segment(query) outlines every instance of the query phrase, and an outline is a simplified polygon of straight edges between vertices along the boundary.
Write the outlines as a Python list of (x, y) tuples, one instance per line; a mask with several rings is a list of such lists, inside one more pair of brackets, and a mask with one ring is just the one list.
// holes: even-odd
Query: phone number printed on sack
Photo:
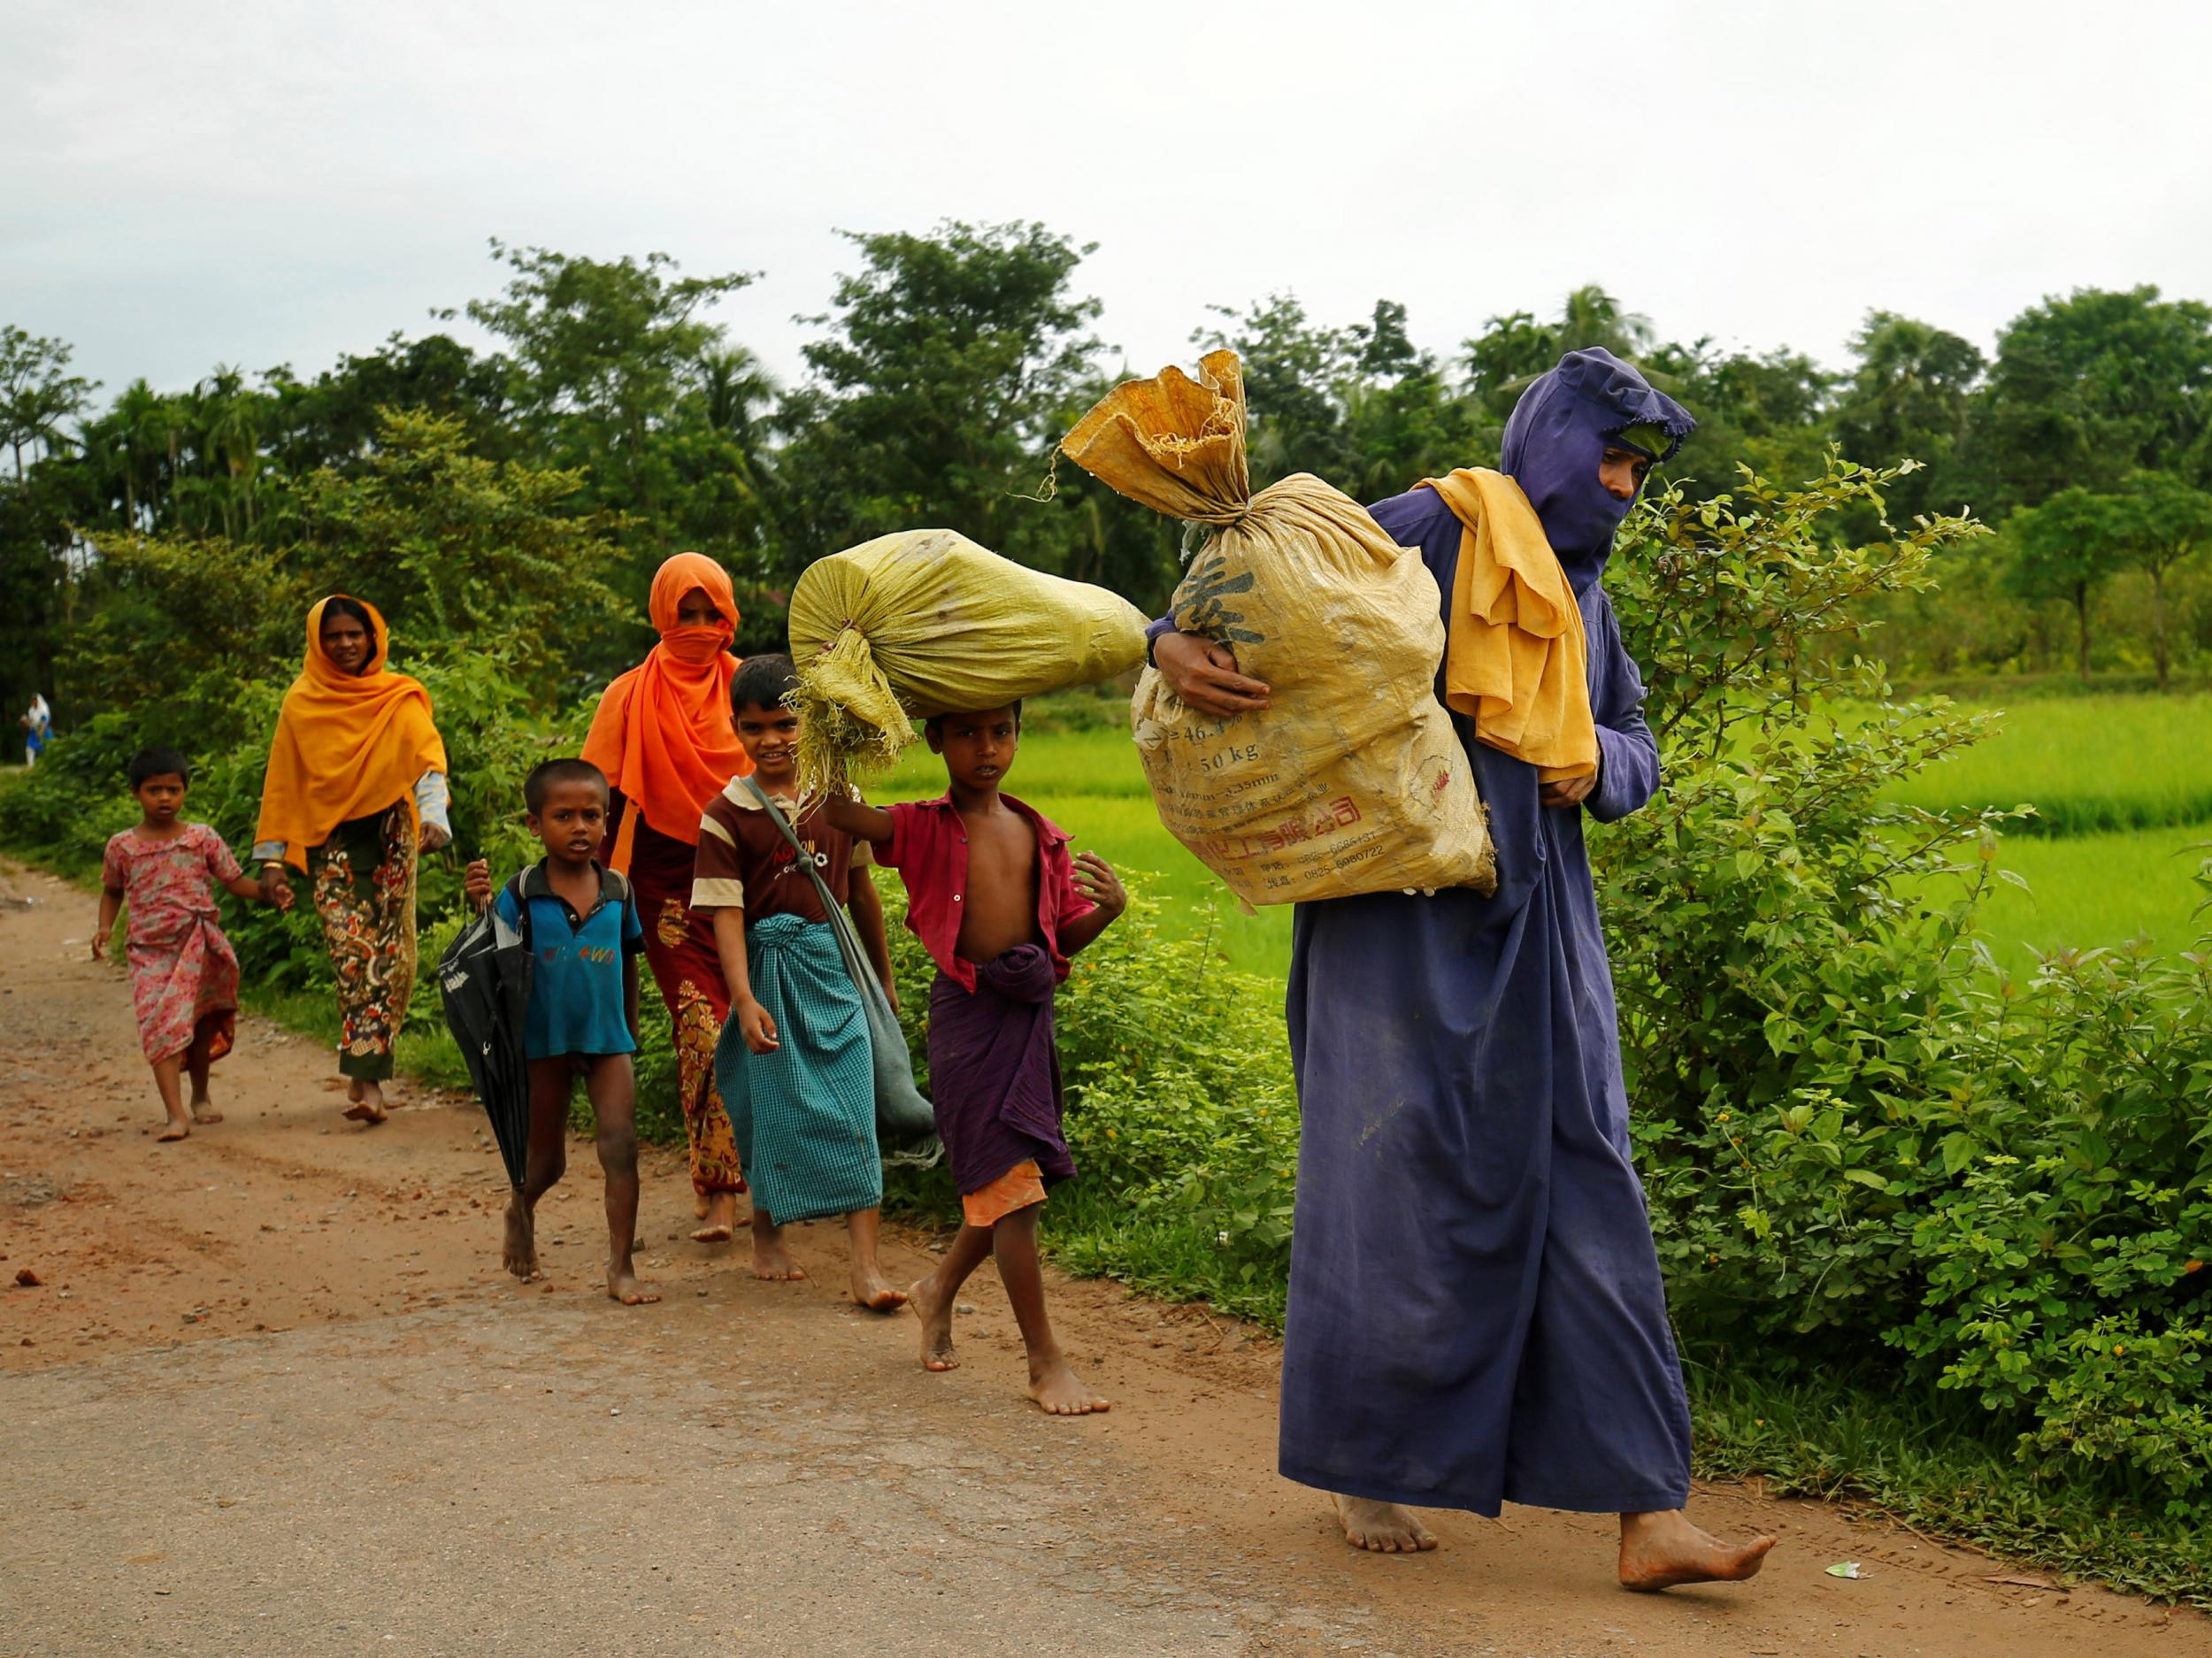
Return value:
[(1279, 853), (1294, 845), (1320, 839), (1361, 823), (1363, 815), (1356, 802), (1348, 795), (1329, 802), (1310, 820), (1290, 818), (1277, 827), (1253, 835), (1210, 839), (1206, 848), (1225, 859), (1239, 860)]

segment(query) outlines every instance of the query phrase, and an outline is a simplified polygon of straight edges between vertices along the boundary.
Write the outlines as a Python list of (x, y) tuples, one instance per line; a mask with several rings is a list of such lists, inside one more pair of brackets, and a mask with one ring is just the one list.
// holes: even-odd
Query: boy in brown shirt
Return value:
[[(851, 1239), (851, 1295), (862, 1307), (890, 1312), (908, 1299), (885, 1278), (876, 1259), (882, 1171), (875, 1128), (873, 1066), (865, 1015), (813, 878), (742, 779), (708, 802), (701, 825), (691, 907), (710, 914), (733, 1008), (716, 1052), (716, 1077), (753, 1197), (753, 1272), (764, 1279), (802, 1278), (781, 1235), (789, 1223), (844, 1216)], [(833, 901), (848, 907), (864, 950), (896, 1005), (880, 902), (853, 838), (823, 821), (819, 803), (799, 799), (795, 763), (799, 717), (781, 701), (796, 680), (790, 658), (778, 655), (748, 658), (731, 682), (737, 737), (756, 766), (752, 776), (789, 821)]]

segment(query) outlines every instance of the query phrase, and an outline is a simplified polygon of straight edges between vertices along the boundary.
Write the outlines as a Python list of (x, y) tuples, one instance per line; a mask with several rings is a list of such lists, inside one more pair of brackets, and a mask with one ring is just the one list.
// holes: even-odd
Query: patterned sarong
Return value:
[(977, 987), (970, 993), (941, 971), (932, 991), (928, 1034), (931, 1095), (955, 1185), (964, 1195), (978, 1194), (1025, 1161), (1034, 1163), (1046, 1187), (1076, 1171), (1062, 1129), (1062, 1081), (1054, 1034), (1055, 973), (1051, 956), (1034, 943), (1020, 945), (979, 968)]
[(696, 848), (657, 832), (640, 816), (636, 819), (630, 875), (646, 937), (647, 963), (669, 1011), (693, 1186), (699, 1194), (745, 1191), (743, 1171), (716, 1078), (715, 1049), (730, 1010), (710, 915), (689, 908)]
[(394, 1075), (393, 1041), (406, 1016), (417, 968), (416, 894), (417, 842), (414, 818), (406, 806), (396, 805), (383, 812), (342, 823), (331, 837), (307, 854), (315, 904), (334, 971), (342, 1024), (338, 1070), (348, 1078), (385, 1082)]
[(735, 1016), (726, 1022), (715, 1053), (715, 1074), (756, 1205), (779, 1224), (837, 1216), (879, 1206), (882, 1194), (880, 1161), (875, 1129), (873, 1061), (864, 1013), (830, 926), (787, 914), (768, 916), (747, 928), (749, 969), (753, 994), (773, 1021), (780, 1046), (767, 1055), (749, 1052)]

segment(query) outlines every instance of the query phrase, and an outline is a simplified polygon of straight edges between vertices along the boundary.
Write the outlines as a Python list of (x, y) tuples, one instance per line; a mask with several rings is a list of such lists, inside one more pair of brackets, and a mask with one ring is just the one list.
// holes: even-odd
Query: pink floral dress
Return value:
[(220, 836), (206, 825), (188, 824), (174, 838), (155, 841), (130, 829), (112, 837), (104, 850), (103, 885), (123, 890), (127, 909), (127, 951), (143, 1049), (150, 1063), (180, 1056), (204, 1032), (211, 1060), (226, 1055), (234, 1044), (240, 969), (234, 950), (220, 929), (214, 883), (237, 879), (241, 869)]

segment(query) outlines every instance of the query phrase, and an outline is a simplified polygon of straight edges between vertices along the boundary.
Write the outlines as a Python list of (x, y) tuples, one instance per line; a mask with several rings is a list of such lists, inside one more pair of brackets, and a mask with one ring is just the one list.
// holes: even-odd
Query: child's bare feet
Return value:
[(735, 1194), (727, 1190), (695, 1194), (695, 1212), (702, 1224), (691, 1235), (693, 1240), (706, 1243), (727, 1242), (734, 1237), (736, 1220)]
[(1110, 1409), (1110, 1401), (1086, 1386), (1069, 1367), (1064, 1356), (1055, 1354), (1044, 1360), (1031, 1360), (1029, 1396), (1050, 1415), (1072, 1416), (1104, 1411)]
[(1348, 1543), (1356, 1548), (1380, 1553), (1412, 1553), (1436, 1549), (1437, 1539), (1409, 1508), (1398, 1504), (1331, 1493), (1336, 1513)]
[(223, 1114), (205, 1100), (194, 1101), (190, 1110), (193, 1123), (203, 1125), (219, 1124), (224, 1120)]
[(907, 1291), (907, 1301), (923, 1322), (921, 1362), (926, 1371), (946, 1372), (958, 1366), (952, 1337), (954, 1300), (951, 1294), (939, 1293), (932, 1278), (918, 1279)]
[(188, 1137), (192, 1125), (188, 1117), (179, 1116), (169, 1118), (157, 1137), (157, 1142), (171, 1142), (181, 1140)]
[(383, 1123), (388, 1116), (380, 1082), (354, 1078), (349, 1082), (348, 1095), (352, 1102), (343, 1114), (344, 1117), (373, 1125)]
[(632, 1270), (610, 1266), (607, 1283), (609, 1297), (626, 1306), (634, 1306), (658, 1302), (663, 1297), (657, 1288), (637, 1278)]
[(772, 1281), (794, 1281), (804, 1279), (808, 1275), (791, 1257), (783, 1241), (781, 1228), (765, 1224), (757, 1213), (751, 1229), (752, 1245), (752, 1276), (758, 1279)]
[(520, 1191), (512, 1192), (506, 1213), (503, 1264), (507, 1272), (525, 1281), (531, 1281), (542, 1276), (534, 1246), (534, 1217)]
[(1690, 1523), (1682, 1510), (1623, 1515), (1618, 1569), (1620, 1583), (1632, 1591), (1651, 1593), (1690, 1583), (1745, 1580), (1757, 1574), (1776, 1539), (1763, 1535), (1740, 1545), (1724, 1544)]
[(856, 1303), (864, 1309), (883, 1313), (894, 1312), (909, 1301), (908, 1293), (895, 1288), (872, 1262), (864, 1266), (856, 1264), (851, 1277), (851, 1293)]

